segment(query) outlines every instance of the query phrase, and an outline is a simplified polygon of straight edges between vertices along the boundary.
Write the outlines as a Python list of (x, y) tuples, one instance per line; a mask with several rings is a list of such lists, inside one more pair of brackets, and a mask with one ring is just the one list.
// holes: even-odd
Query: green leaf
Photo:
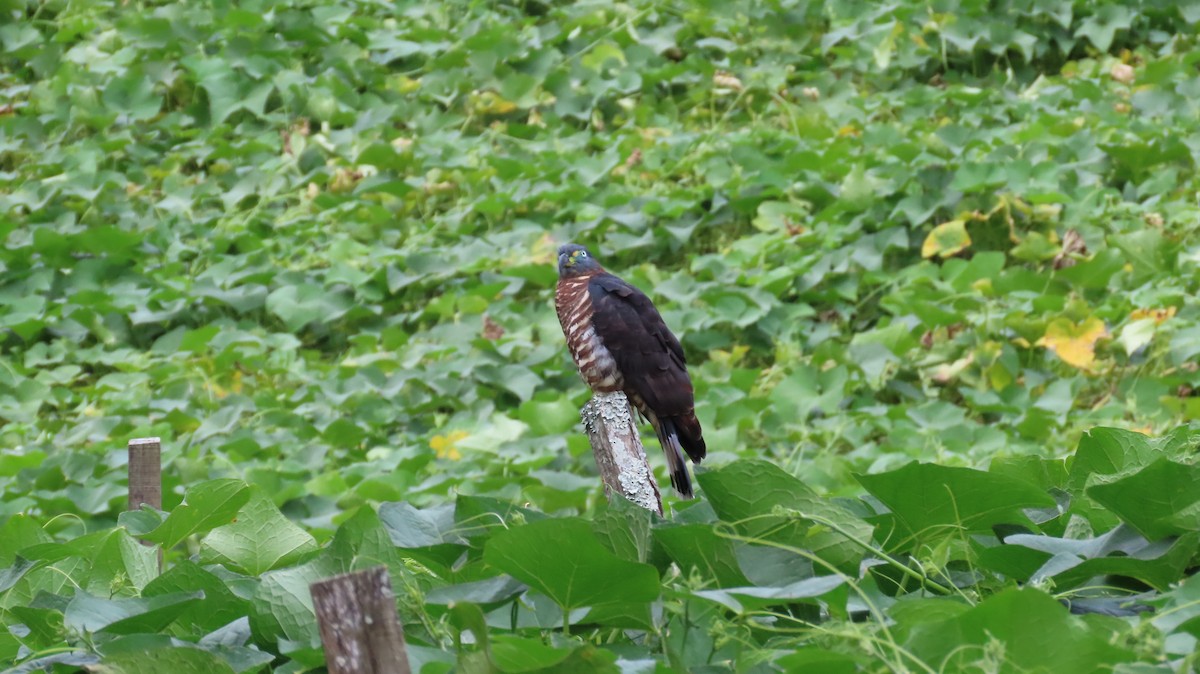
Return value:
[(771, 231), (792, 229), (799, 230), (807, 215), (806, 209), (802, 206), (786, 202), (774, 201), (764, 201), (758, 207), (757, 215), (753, 221), (754, 226), (762, 231)]
[(819, 576), (776, 587), (741, 587), (713, 590), (700, 590), (693, 592), (694, 596), (717, 602), (736, 612), (744, 612), (747, 608), (756, 609), (772, 605), (791, 603), (801, 599), (811, 599), (822, 596), (842, 586), (847, 580), (846, 576)]
[(198, 642), (199, 647), (221, 658), (237, 672), (255, 672), (275, 660), (275, 655), (247, 645), (251, 641), (252, 634), (248, 619), (243, 617), (205, 635)]
[(1021, 509), (1054, 506), (1054, 499), (1036, 486), (1011, 477), (963, 468), (913, 462), (897, 470), (880, 474), (854, 476), (867, 491), (886, 505), (890, 512), (887, 518), (895, 524), (897, 536), (889, 540), (890, 549), (906, 549), (916, 541), (959, 535), (959, 531), (988, 531), (992, 525), (1006, 523), (1024, 523), (1028, 521)]
[(221, 124), (236, 112), (244, 110), (256, 115), (261, 114), (273, 87), (270, 82), (256, 83), (249, 80), (242, 72), (231, 67), (229, 63), (217, 58), (204, 58), (188, 57), (183, 60), (186, 66), (193, 71), (208, 97), (208, 114), (213, 124)]
[(661, 545), (671, 559), (686, 573), (697, 571), (706, 578), (712, 578), (718, 587), (736, 587), (750, 584), (739, 567), (732, 542), (718, 535), (713, 525), (698, 523), (682, 525), (657, 526), (653, 531), (654, 541)]
[(428, 593), (424, 599), (431, 604), (447, 605), (459, 602), (468, 602), (481, 605), (507, 601), (527, 589), (525, 585), (511, 577), (502, 575), (482, 580), (435, 588)]
[(633, 503), (620, 495), (615, 495), (608, 504), (595, 514), (592, 525), (594, 534), (613, 554), (625, 560), (646, 563), (650, 558), (652, 543), (652, 525), (656, 514)]
[(1086, 37), (1096, 49), (1102, 52), (1107, 52), (1112, 44), (1117, 31), (1130, 28), (1134, 16), (1128, 8), (1122, 5), (1099, 5), (1079, 26), (1075, 32), (1076, 36)]
[(532, 433), (536, 435), (544, 435), (561, 434), (576, 426), (579, 422), (579, 410), (568, 398), (562, 397), (548, 401), (538, 401), (536, 395), (534, 400), (528, 400), (522, 403), (519, 409), (518, 418), (529, 426)]
[(164, 672), (175, 674), (236, 674), (234, 670), (219, 657), (202, 649), (186, 647), (173, 647), (150, 650), (140, 653), (123, 653), (104, 658), (100, 665), (88, 669), (99, 674), (160, 674)]
[(208, 533), (211, 529), (230, 523), (251, 497), (250, 488), (244, 481), (232, 479), (219, 479), (202, 482), (188, 489), (181, 504), (173, 510), (161, 524), (149, 532), (135, 534), (144, 539), (161, 544), (165, 548), (172, 548), (190, 535)]
[(282, 638), (308, 645), (318, 643), (318, 628), (309, 588), (314, 583), (336, 574), (340, 571), (322, 557), (304, 564), (265, 573), (250, 597), (251, 609), (249, 616), (251, 627), (257, 641), (272, 643)]
[(853, 572), (864, 555), (864, 547), (870, 540), (873, 528), (841, 506), (819, 497), (804, 484), (772, 463), (759, 460), (742, 460), (713, 470), (697, 471), (697, 479), (722, 522), (732, 523), (739, 532), (750, 538), (761, 538), (808, 550), (831, 565), (847, 572)]
[(67, 627), (84, 632), (106, 632), (112, 634), (130, 634), (144, 632), (156, 632), (162, 630), (203, 597), (201, 592), (171, 593), (148, 598), (122, 599), (104, 599), (79, 591), (66, 607), (64, 621)]
[(1026, 234), (1021, 240), (1020, 244), (1016, 246), (1010, 251), (1013, 257), (1022, 260), (1033, 262), (1041, 262), (1052, 259), (1062, 250), (1061, 246), (1042, 233), (1034, 231)]
[(1003, 653), (1004, 662), (1011, 671), (1038, 670), (1067, 674), (1088, 674), (1135, 658), (1131, 652), (1109, 643), (1105, 637), (1088, 629), (1085, 623), (1069, 614), (1067, 608), (1043, 592), (1030, 588), (1002, 591), (955, 617), (915, 626), (905, 646), (924, 662), (936, 662), (948, 670), (962, 670), (977, 662), (980, 650), (989, 645)]
[(1156, 459), (1158, 454), (1151, 446), (1145, 435), (1122, 429), (1098, 427), (1083, 434), (1070, 465), (1068, 485), (1072, 491), (1082, 491), (1091, 478), (1098, 476), (1112, 476), (1128, 474)]
[(1131, 356), (1137, 351), (1151, 342), (1156, 331), (1156, 322), (1152, 317), (1131, 322), (1123, 327), (1117, 339), (1127, 354)]
[(0, 572), (0, 593), (5, 592), (12, 588), (23, 576), (35, 567), (36, 562), (24, 559), (17, 555), (10, 567)]
[(403, 548), (413, 548), (428, 547), (448, 543), (460, 543), (461, 539), (454, 532), (456, 526), (454, 505), (450, 504), (421, 510), (405, 502), (382, 503), (379, 512), (379, 518), (394, 545)]
[(68, 598), (39, 591), (27, 605), (9, 607), (8, 611), (30, 631), (22, 640), (29, 647), (37, 646), (48, 647), (61, 642), (67, 632), (64, 622), (63, 612), (69, 602)]
[(157, 115), (162, 105), (162, 98), (154, 93), (154, 86), (139, 69), (134, 69), (121, 76), (112, 79), (105, 88), (102, 100), (111, 110), (125, 115), (134, 121), (141, 121), (150, 119)]
[(855, 674), (859, 669), (855, 659), (847, 655), (816, 647), (805, 647), (797, 650), (774, 661), (774, 663), (784, 671), (820, 672), (822, 674)]
[(1084, 539), (1068, 539), (1028, 534), (1017, 534), (1004, 538), (1004, 548), (1015, 546), (1040, 553), (1035, 556), (1037, 566), (1024, 573), (1017, 572), (1011, 575), (1030, 582), (1041, 582), (1053, 576), (1057, 588), (1066, 589), (1088, 581), (1095, 576), (1114, 575), (1137, 579), (1162, 590), (1180, 579), (1189, 561), (1197, 549), (1198, 534), (1190, 534), (1177, 539), (1150, 542), (1126, 525), (1121, 525), (1100, 537)]
[(289, 564), (318, 549), (316, 539), (286, 518), (259, 487), (251, 487), (249, 500), (239, 512), (236, 521), (212, 530), (202, 541), (201, 558), (205, 563), (219, 562), (254, 575)]
[(1113, 242), (1124, 254), (1127, 262), (1133, 265), (1136, 281), (1143, 282), (1169, 271), (1173, 266), (1173, 251), (1161, 231), (1151, 228), (1142, 228), (1134, 232), (1112, 236)]
[[(587, 522), (576, 517), (535, 522), (497, 533), (487, 543), (484, 553), (485, 561), (550, 597), (564, 609), (650, 602), (659, 596), (660, 588), (658, 575), (653, 567), (620, 559), (599, 543)], [(547, 550), (556, 550), (554, 555), (546, 555)]]
[(756, 545), (738, 545), (735, 551), (739, 567), (752, 584), (765, 587), (777, 587), (794, 583), (814, 576), (814, 564), (810, 559), (791, 551), (770, 546)]
[(125, 531), (118, 529), (107, 529), (84, 535), (64, 543), (46, 543), (25, 548), (21, 553), (29, 559), (48, 563), (55, 568), (46, 570), (43, 580), (53, 579), (50, 585), (33, 584), (33, 589), (45, 589), (58, 592), (64, 581), (96, 593), (109, 591), (114, 586), (129, 585), (135, 588), (145, 586), (157, 572), (157, 554), (152, 548), (138, 544)]
[(203, 599), (191, 606), (177, 618), (179, 624), (189, 624), (204, 632), (208, 632), (228, 624), (247, 614), (249, 606), (247, 601), (235, 595), (220, 578), (189, 560), (180, 560), (142, 589), (142, 597), (147, 599), (165, 595), (199, 591), (203, 592)]
[[(497, 498), (462, 494), (456, 496), (453, 512), (453, 518), (456, 528), (455, 534), (474, 541), (481, 536), (489, 536), (497, 528), (503, 528), (519, 523), (537, 521), (548, 517), (545, 513), (525, 507), (521, 507), (509, 501)], [(390, 504), (385, 504), (380, 513)]]
[(353, 515), (339, 526), (333, 538), (323, 552), (323, 556), (338, 567), (339, 572), (345, 573), (373, 567), (381, 563), (386, 564), (393, 575), (400, 574), (404, 564), (404, 556), (403, 551), (394, 546), (376, 512), (368, 506), (359, 508)]
[(518, 673), (538, 671), (552, 667), (562, 662), (571, 655), (572, 650), (568, 648), (561, 648), (545, 645), (541, 641), (506, 635), (496, 635), (491, 640), (491, 652), (493, 660), (500, 671)]
[(342, 292), (328, 291), (314, 284), (303, 283), (298, 285), (289, 285), (281, 287), (270, 293), (266, 299), (266, 309), (279, 317), (291, 331), (298, 331), (314, 321), (332, 321), (338, 319), (350, 309), (351, 303)]
[(1068, 480), (1068, 471), (1066, 463), (1063, 459), (1048, 459), (1035, 456), (1009, 456), (1007, 457), (995, 457), (990, 463), (988, 472), (995, 474), (1007, 476), (1036, 486), (1045, 491), (1064, 488)]
[(1152, 620), (1154, 626), (1166, 634), (1184, 632), (1200, 638), (1200, 575), (1194, 574), (1184, 580), (1176, 587), (1149, 602), (1159, 608)]
[(1200, 501), (1200, 493), (1194, 488), (1200, 478), (1200, 466), (1192, 464), (1180, 464), (1165, 458), (1159, 458), (1151, 464), (1117, 481), (1088, 487), (1087, 494), (1150, 539), (1157, 539), (1190, 531), (1200, 531), (1200, 522), (1190, 510)]

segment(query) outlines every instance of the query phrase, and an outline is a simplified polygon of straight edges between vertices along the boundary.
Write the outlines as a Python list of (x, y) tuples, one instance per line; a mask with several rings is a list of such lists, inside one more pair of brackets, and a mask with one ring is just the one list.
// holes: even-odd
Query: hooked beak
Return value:
[(558, 255), (559, 267), (568, 267), (574, 265), (574, 258), (565, 253)]

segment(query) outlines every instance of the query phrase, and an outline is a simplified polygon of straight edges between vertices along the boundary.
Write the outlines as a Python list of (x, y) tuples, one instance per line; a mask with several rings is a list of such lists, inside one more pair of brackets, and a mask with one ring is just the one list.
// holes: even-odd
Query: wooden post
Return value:
[(162, 510), (161, 461), (161, 443), (158, 437), (131, 439), (128, 444), (129, 503), (128, 510), (137, 510), (144, 504)]
[(314, 583), (310, 587), (329, 674), (411, 674), (406, 652), (404, 636), (397, 617), (394, 596), (386, 567), (380, 566), (371, 569), (337, 576)]
[(617, 492), (639, 505), (662, 515), (661, 495), (646, 456), (627, 397), (622, 391), (608, 393), (598, 393), (581, 409), (581, 415), (607, 495)]
[[(129, 493), (128, 510), (139, 510), (144, 503), (161, 511), (162, 505), (161, 459), (161, 442), (159, 437), (131, 439), (128, 444), (128, 489)], [(163, 568), (163, 550), (158, 548), (158, 566), (160, 574)], [(154, 543), (143, 542), (144, 545), (154, 546)]]

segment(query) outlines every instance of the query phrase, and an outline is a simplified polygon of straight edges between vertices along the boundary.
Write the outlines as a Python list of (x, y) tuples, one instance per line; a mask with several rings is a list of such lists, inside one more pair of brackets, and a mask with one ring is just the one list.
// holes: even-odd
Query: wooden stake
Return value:
[(158, 437), (131, 439), (128, 444), (129, 500), (128, 510), (138, 510), (144, 504), (162, 510), (161, 462), (161, 443)]
[(661, 495), (645, 453), (628, 400), (623, 391), (608, 393), (598, 393), (581, 409), (581, 415), (607, 495), (617, 492), (639, 505), (662, 515)]
[(394, 596), (386, 567), (380, 566), (371, 569), (337, 576), (310, 585), (329, 674), (411, 674), (406, 652), (404, 636), (397, 617)]
[[(129, 493), (128, 510), (139, 510), (143, 504), (162, 510), (161, 455), (161, 443), (158, 437), (131, 439), (128, 444), (128, 489)], [(158, 548), (158, 566), (160, 574), (163, 568), (163, 551)], [(154, 546), (155, 543), (143, 542), (143, 545)]]

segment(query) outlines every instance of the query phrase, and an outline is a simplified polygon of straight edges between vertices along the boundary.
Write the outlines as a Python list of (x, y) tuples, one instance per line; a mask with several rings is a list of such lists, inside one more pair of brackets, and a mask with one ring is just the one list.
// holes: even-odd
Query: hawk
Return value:
[(665, 454), (673, 487), (682, 498), (692, 498), (693, 491), (683, 452), (697, 464), (707, 455), (700, 424), (694, 413), (694, 395), (682, 347), (648, 297), (632, 285), (607, 272), (583, 245), (567, 244), (558, 249), (558, 281), (555, 298), (556, 311), (570, 351), (583, 379), (595, 393), (623, 391), (631, 403), (653, 427)]

